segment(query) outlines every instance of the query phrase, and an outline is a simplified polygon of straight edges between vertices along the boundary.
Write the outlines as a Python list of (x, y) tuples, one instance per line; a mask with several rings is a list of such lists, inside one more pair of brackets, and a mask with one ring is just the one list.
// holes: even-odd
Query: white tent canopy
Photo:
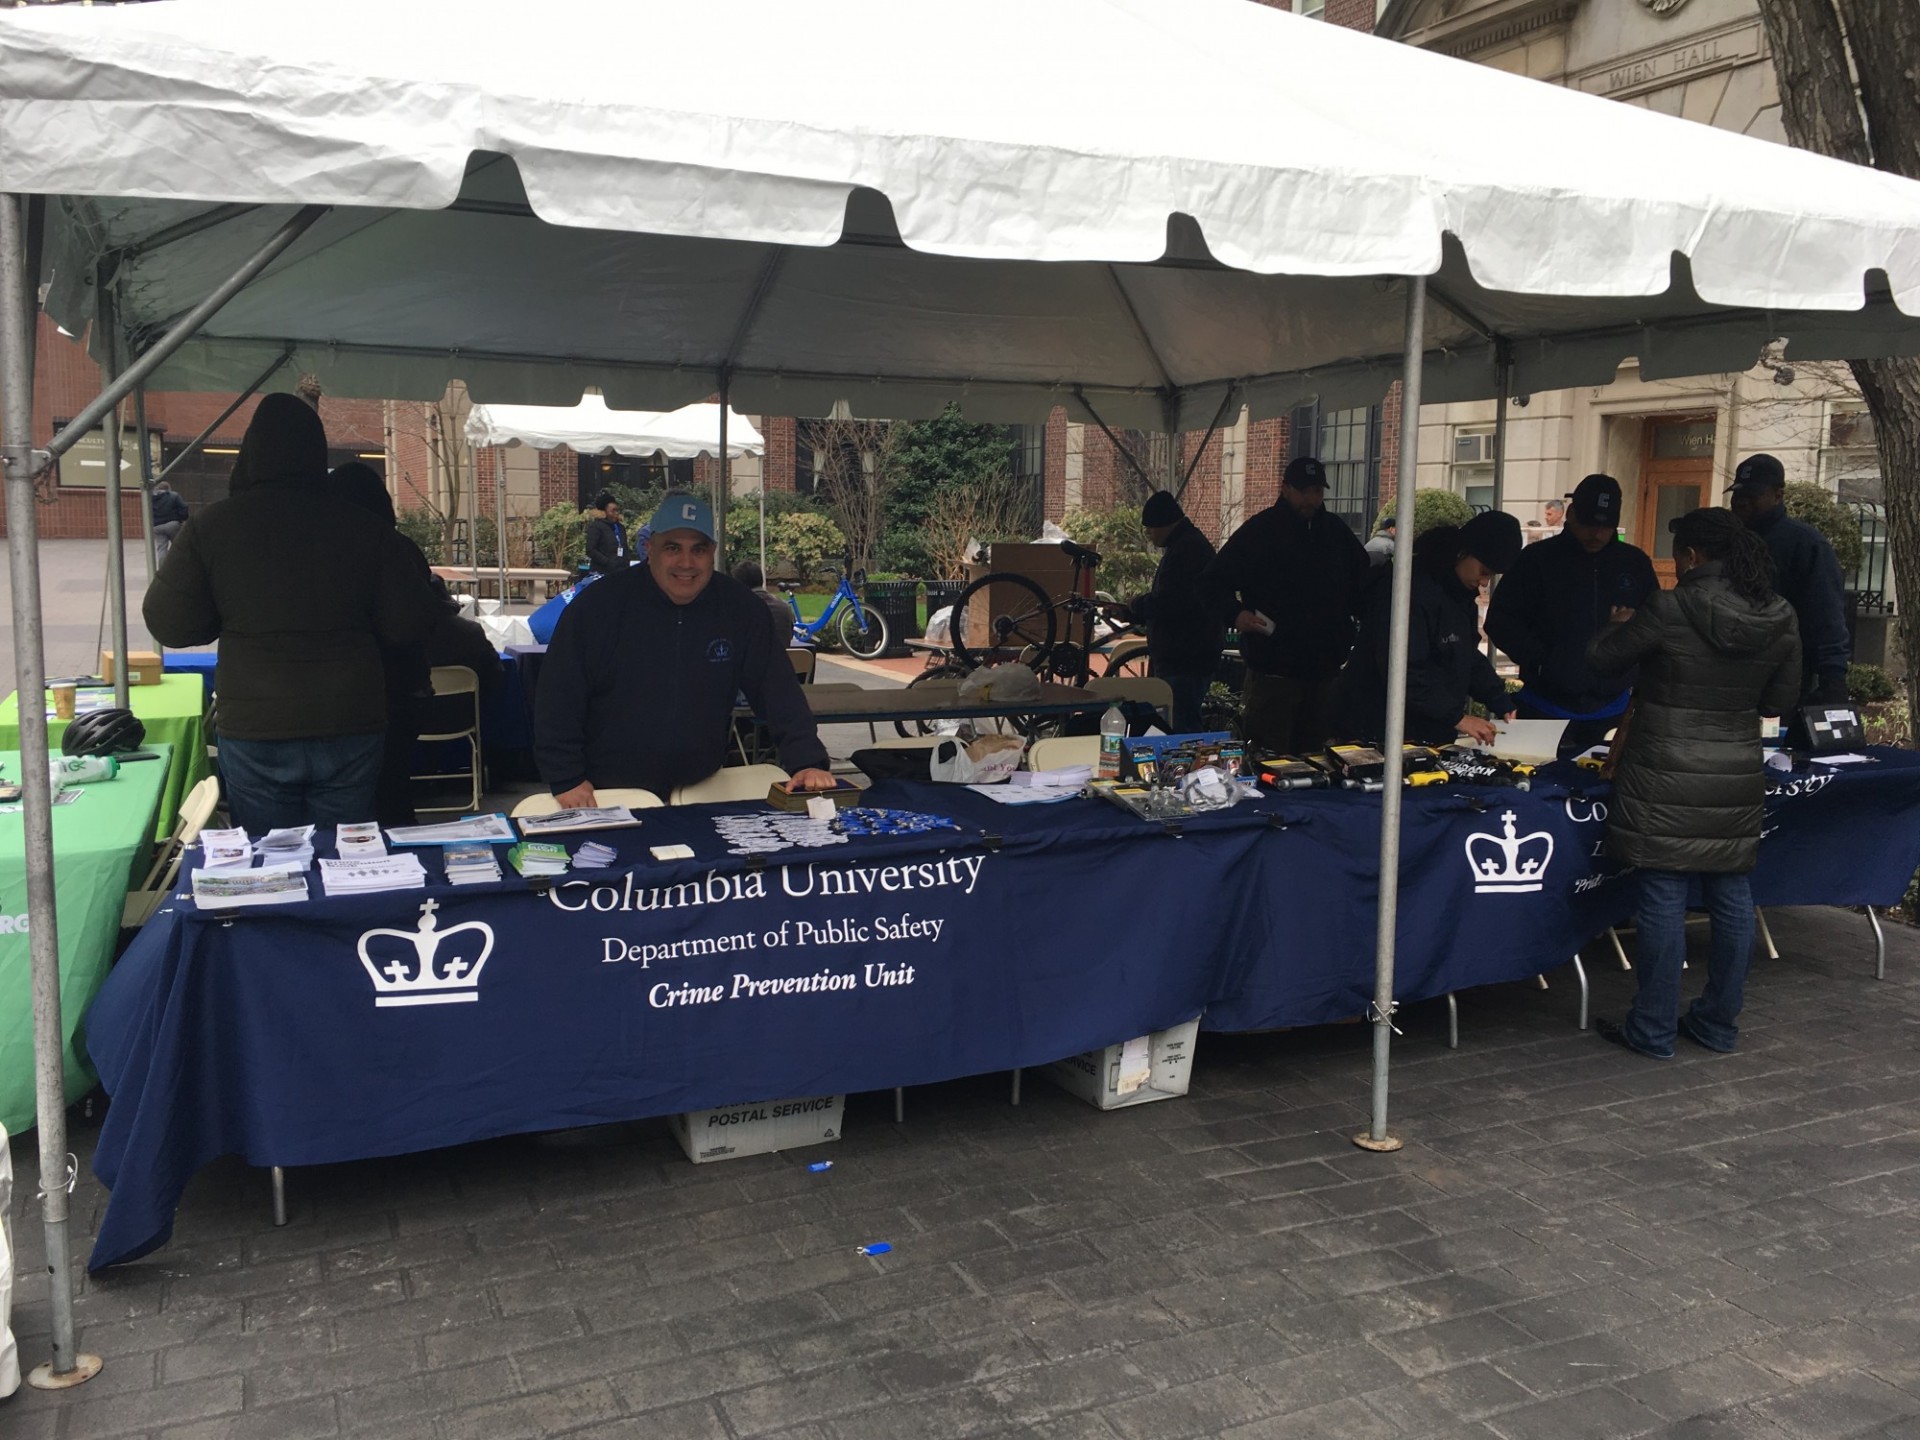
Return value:
[[(45, 277), (51, 316), (77, 334), (110, 307), (139, 377), (155, 388), (243, 390), (280, 363), (318, 375), (332, 394), (434, 399), (459, 378), (477, 403), (571, 405), (592, 386), (615, 408), (669, 410), (714, 394), (753, 413), (915, 417), (957, 400), (976, 419), (1033, 420), (1063, 402), (1142, 429), (1199, 428), (1237, 399), (1261, 417), (1313, 396), (1330, 408), (1373, 400), (1404, 376), (1400, 505), (1409, 526), (1419, 404), (1608, 382), (1630, 355), (1648, 378), (1745, 368), (1777, 337), (1808, 358), (1920, 352), (1920, 184), (1371, 38), (1239, 0), (972, 0), (960, 7), (873, 0), (730, 0), (723, 9), (574, 0), (332, 0), (321, 26), (303, 8), (250, 0), (175, 0), (166, 4), (0, 10), (0, 319), (17, 668), (23, 691), (41, 685), (25, 297)], [(44, 1175), (64, 1154), (50, 817), (40, 710), (21, 712)], [(1382, 834), (1372, 1143), (1384, 1146), (1399, 834), (1400, 692), (1389, 690)], [(680, 56), (625, 92), (584, 85), (582, 67), (604, 54)], [(53, 1265), (54, 1368), (73, 1369), (70, 1290)], [(1409, 571), (1395, 567), (1393, 670), (1405, 669)], [(66, 1195), (44, 1192), (49, 1255), (66, 1255)], [(47, 196), (41, 276), (25, 276), (38, 210), (11, 196)], [(67, 423), (56, 449), (111, 410), (103, 399)], [(1027, 56), (1072, 56), (1033, 84)]]
[[(666, 66), (631, 96), (580, 92), (579, 58), (594, 53), (700, 54), (711, 46), (713, 15), (693, 8), (551, 0), (534, 15), (511, 0), (337, 0), (321, 28), (296, 9), (240, 0), (177, 0), (163, 5), (28, 8), (0, 15), (0, 189), (49, 194), (50, 311), (77, 334), (95, 312), (95, 274), (111, 281), (136, 347), (206, 294), (301, 204), (334, 206), (156, 374), (156, 388), (239, 388), (286, 348), (335, 393), (432, 398), (457, 376), (478, 400), (568, 404), (591, 384), (619, 408), (665, 408), (704, 398), (726, 374), (733, 402), (755, 412), (916, 415), (956, 400), (979, 418), (1034, 419), (1079, 389), (1115, 425), (1204, 425), (1231, 384), (1260, 416), (1316, 394), (1327, 405), (1377, 398), (1397, 373), (1404, 275), (1430, 275), (1425, 396), (1433, 401), (1494, 395), (1505, 356), (1514, 392), (1609, 381), (1627, 355), (1650, 377), (1744, 368), (1777, 336), (1803, 357), (1920, 349), (1920, 184), (1378, 40), (1238, 0), (972, 0), (963, 11), (878, 0), (731, 0), (724, 64)], [(1039, 91), (1005, 64), (1011, 38), (1024, 53), (1074, 55)], [(818, 84), (820, 73), (860, 75), (856, 86)]]
[[(537, 449), (567, 448), (583, 455), (664, 456), (683, 460), (719, 453), (721, 406), (710, 403), (695, 403), (670, 412), (614, 411), (599, 394), (587, 393), (575, 407), (476, 405), (470, 409), (464, 432), (469, 443), (479, 446), (525, 445)], [(757, 429), (737, 412), (729, 414), (727, 426), (726, 452), (731, 460), (764, 454), (764, 441)]]

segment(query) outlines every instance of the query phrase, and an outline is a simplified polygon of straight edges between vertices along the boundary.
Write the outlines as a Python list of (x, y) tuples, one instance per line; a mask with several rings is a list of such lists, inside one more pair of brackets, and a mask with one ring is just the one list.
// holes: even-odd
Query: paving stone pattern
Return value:
[[(65, 1397), (26, 1391), (0, 1405), (5, 1440), (225, 1440), (368, 1436), (389, 1440), (501, 1440), (529, 1436), (926, 1440), (975, 1435), (1057, 1440), (1175, 1440), (1185, 1436), (1528, 1440), (1628, 1437), (1920, 1437), (1920, 935), (1893, 932), (1889, 981), (1872, 981), (1865, 922), (1841, 911), (1776, 912), (1782, 960), (1756, 970), (1741, 1053), (1649, 1063), (1575, 1031), (1572, 976), (1462, 996), (1462, 1048), (1446, 1051), (1441, 1006), (1413, 1007), (1396, 1050), (1396, 1157), (1367, 1156), (1348, 1143), (1368, 1100), (1365, 1027), (1202, 1039), (1192, 1097), (1102, 1115), (1035, 1079), (1015, 1109), (1000, 1076), (913, 1091), (898, 1128), (887, 1096), (854, 1097), (843, 1142), (827, 1149), (692, 1167), (655, 1121), (292, 1174), (290, 1225), (271, 1227), (265, 1174), (227, 1161), (195, 1181), (168, 1249), (81, 1286), (82, 1344), (108, 1361), (100, 1379)], [(45, 1358), (47, 1317), (31, 1136), (15, 1142), (22, 1357)], [(1597, 1012), (1618, 1014), (1631, 983), (1593, 950)], [(76, 1240), (84, 1251), (105, 1197), (89, 1176), (76, 1192)], [(855, 1246), (884, 1239), (893, 1252), (868, 1259)]]

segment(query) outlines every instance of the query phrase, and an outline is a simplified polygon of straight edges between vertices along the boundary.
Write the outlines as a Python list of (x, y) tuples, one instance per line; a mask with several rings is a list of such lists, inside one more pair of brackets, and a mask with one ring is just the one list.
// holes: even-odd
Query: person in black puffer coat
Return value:
[[(1522, 545), (1518, 521), (1499, 511), (1478, 514), (1463, 527), (1440, 526), (1419, 536), (1411, 550), (1413, 567), (1404, 739), (1411, 744), (1450, 745), (1460, 733), (1490, 745), (1496, 735), (1491, 721), (1469, 714), (1469, 701), (1479, 701), (1492, 715), (1511, 719), (1513, 707), (1489, 659), (1479, 645), (1478, 594), (1489, 579), (1515, 562)], [(1406, 562), (1400, 555), (1376, 572), (1364, 598), (1359, 645), (1342, 678), (1337, 714), (1342, 738), (1382, 741), (1385, 736), (1394, 566)]]
[(1144, 626), (1153, 676), (1166, 680), (1173, 693), (1172, 722), (1175, 733), (1191, 733), (1200, 730), (1202, 702), (1219, 664), (1226, 630), (1215, 599), (1202, 577), (1216, 553), (1214, 547), (1186, 515), (1172, 493), (1158, 490), (1142, 505), (1141, 522), (1153, 544), (1162, 551), (1149, 592), (1131, 598), (1124, 607), (1110, 607), (1112, 619)]
[[(1612, 855), (1640, 869), (1638, 987), (1632, 1009), (1623, 1024), (1595, 1018), (1595, 1030), (1606, 1039), (1653, 1058), (1671, 1058), (1676, 1032), (1716, 1052), (1733, 1050), (1755, 927), (1748, 873), (1755, 866), (1762, 825), (1765, 782), (1759, 738), (1761, 716), (1791, 708), (1801, 692), (1801, 651), (1795, 612), (1772, 588), (1771, 564), (1764, 543), (1725, 509), (1706, 508), (1671, 521), (1678, 586), (1654, 593), (1638, 611), (1616, 610), (1611, 624), (1588, 648), (1588, 662), (1604, 674), (1640, 667), (1634, 705), (1616, 740), (1615, 794), (1610, 808), (1608, 842)], [(1708, 985), (1683, 1018), (1679, 1013), (1679, 985), (1685, 949), (1684, 923), (1690, 882), (1697, 879), (1712, 920)]]

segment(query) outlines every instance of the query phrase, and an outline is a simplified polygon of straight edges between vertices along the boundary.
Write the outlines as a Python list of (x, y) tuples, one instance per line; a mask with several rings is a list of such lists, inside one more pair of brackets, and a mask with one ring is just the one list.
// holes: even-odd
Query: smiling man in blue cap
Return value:
[(707, 502), (688, 494), (668, 494), (652, 517), (647, 561), (585, 588), (563, 614), (543, 663), (536, 692), (535, 757), (543, 778), (562, 807), (593, 806), (596, 787), (640, 787), (666, 799), (675, 788), (702, 780), (719, 769), (725, 758), (736, 696), (741, 694), (771, 732), (794, 789), (832, 789), (826, 750), (766, 606), (744, 585), (715, 571), (714, 521)]

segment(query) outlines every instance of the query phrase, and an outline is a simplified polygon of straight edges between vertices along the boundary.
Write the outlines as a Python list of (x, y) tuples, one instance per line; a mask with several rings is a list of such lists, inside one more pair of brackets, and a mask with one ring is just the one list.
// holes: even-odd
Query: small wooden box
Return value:
[[(130, 651), (129, 658), (128, 682), (130, 686), (161, 684), (163, 677), (163, 660), (160, 653), (152, 651)], [(110, 649), (100, 652), (99, 674), (104, 682), (110, 684), (115, 683), (117, 654)]]
[(769, 804), (783, 811), (806, 813), (809, 798), (827, 798), (837, 807), (859, 804), (864, 796), (864, 789), (844, 779), (838, 779), (834, 789), (829, 791), (789, 792), (781, 782), (777, 782), (770, 788), (767, 798)]

